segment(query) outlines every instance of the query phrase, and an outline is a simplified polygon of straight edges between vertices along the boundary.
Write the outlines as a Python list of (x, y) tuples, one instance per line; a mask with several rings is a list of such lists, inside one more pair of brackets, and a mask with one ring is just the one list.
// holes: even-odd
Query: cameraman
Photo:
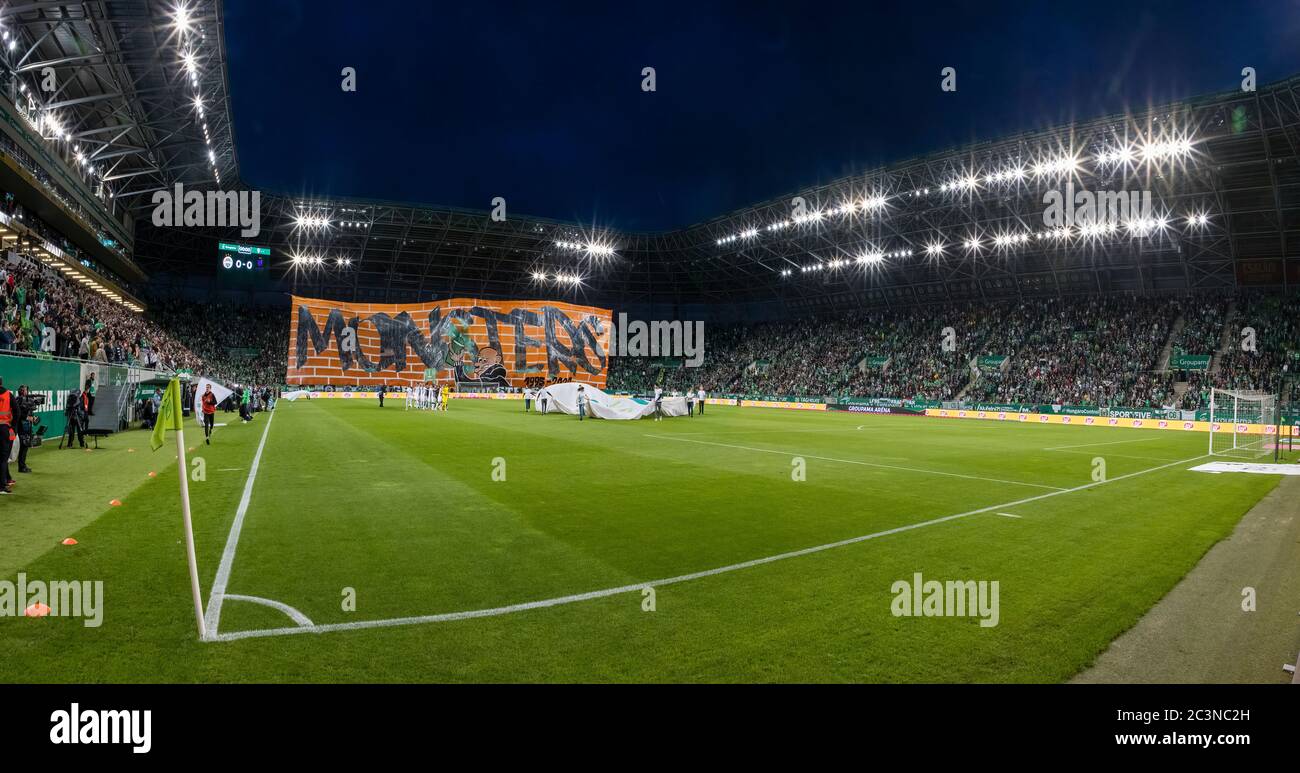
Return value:
[(88, 413), (87, 398), (80, 390), (74, 389), (70, 391), (64, 413), (66, 421), (65, 435), (67, 443), (66, 447), (71, 449), (74, 436), (82, 449), (86, 447), (84, 436), (86, 418)]
[(31, 469), (26, 463), (27, 455), (36, 432), (38, 421), (36, 414), (36, 408), (37, 404), (26, 385), (20, 385), (17, 397), (15, 414), (15, 428), (20, 446), (17, 461), (18, 473), (30, 473)]

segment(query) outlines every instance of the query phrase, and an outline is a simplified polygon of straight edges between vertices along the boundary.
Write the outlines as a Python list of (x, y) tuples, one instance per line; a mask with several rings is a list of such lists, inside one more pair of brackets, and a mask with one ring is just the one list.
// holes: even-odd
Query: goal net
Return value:
[(1272, 425), (1276, 418), (1276, 395), (1263, 392), (1216, 389), (1211, 389), (1209, 414), (1210, 424), (1209, 454), (1251, 458), (1256, 458), (1274, 453), (1273, 436), (1267, 436), (1264, 431), (1265, 425)]

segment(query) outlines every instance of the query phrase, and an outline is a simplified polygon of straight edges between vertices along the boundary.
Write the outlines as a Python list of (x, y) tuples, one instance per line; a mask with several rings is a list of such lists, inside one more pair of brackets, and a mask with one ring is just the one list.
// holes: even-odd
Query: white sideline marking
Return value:
[(1061, 491), (1068, 490), (1063, 488), (1049, 485), (999, 479), (932, 470), (921, 468), (906, 467), (854, 460), (840, 459), (778, 450), (696, 440), (671, 436), (647, 434), (648, 437), (744, 450), (807, 458), (841, 463), (915, 472), (927, 474), (978, 480)]
[(235, 594), (224, 594), (223, 599), (249, 602), (273, 608), (284, 613), (300, 626), (312, 626), (313, 622), (297, 609), (277, 601), (260, 597)]
[(1153, 437), (1151, 438), (1146, 438), (1116, 441), (1102, 442), (1083, 444), (1067, 445), (1042, 449), (1049, 451), (1107, 445), (1146, 442), (1162, 439), (1161, 437)]
[(997, 512), (996, 515), (1012, 518), (1020, 519), (1022, 516), (1009, 513), (1001, 512)]
[(1201, 455), (1183, 460), (1075, 487), (920, 522), (843, 540), (678, 576), (565, 596), (487, 609), (379, 620), (242, 631), (211, 635), (210, 640), (225, 641), (307, 633), (323, 633), (336, 631), (391, 627), (499, 616), (516, 612), (551, 607), (639, 591), (643, 589), (680, 583), (803, 556), (984, 513), (1088, 489), (1202, 459), (1209, 455)]
[(218, 631), (222, 602), (228, 582), (243, 522), (247, 512), (253, 487), (266, 441), (275, 413), (272, 412), (259, 443), (228, 538), (214, 582), (211, 588), (205, 618), (205, 623), (209, 639), (215, 637)]

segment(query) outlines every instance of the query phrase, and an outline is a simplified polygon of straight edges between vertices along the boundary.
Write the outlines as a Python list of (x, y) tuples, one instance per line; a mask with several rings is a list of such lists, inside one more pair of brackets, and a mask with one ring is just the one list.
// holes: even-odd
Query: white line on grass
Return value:
[(1022, 518), (1022, 516), (1009, 513), (1001, 512), (997, 512), (996, 515), (1012, 518), (1018, 519)]
[(251, 498), (251, 494), (270, 427), (275, 415), (273, 411), (268, 419), (254, 457), (233, 524), (229, 533), (216, 576), (210, 592), (205, 618), (205, 624), (209, 640), (217, 636), (223, 598), (227, 586), (243, 523)]
[(309, 626), (313, 625), (312, 621), (304, 614), (289, 605), (270, 599), (260, 597), (235, 594), (223, 594), (223, 600), (234, 600), (254, 603), (275, 609), (285, 614), (300, 626)]
[(242, 631), (220, 634), (211, 637), (218, 641), (230, 641), (252, 638), (402, 626), (499, 616), (516, 612), (557, 606), (635, 592), (647, 588), (676, 584), (817, 553), (882, 537), (897, 534), (1004, 508), (1008, 508), (1111, 483), (1202, 459), (1208, 454), (1074, 487), (1034, 496), (847, 539), (679, 576), (559, 597), (487, 609), (379, 620)]
[(647, 434), (647, 437), (743, 450), (776, 454), (792, 457), (798, 457), (865, 466), (976, 480), (1062, 491), (1067, 490), (1059, 487), (1027, 482), (998, 479), (980, 476), (968, 475), (921, 468), (907, 467), (855, 460), (842, 459), (771, 449), (695, 440), (670, 436)]
[(1164, 439), (1160, 437), (1146, 438), (1092, 443), (1060, 446), (1057, 447), (1045, 448), (1043, 450), (1049, 451), (1107, 445), (1147, 442)]
[(1112, 458), (1135, 459), (1146, 461), (1173, 461), (1165, 457), (1154, 457), (1120, 454), (1109, 452), (1085, 451), (1059, 450), (1055, 453), (1061, 453), (1090, 456), (1100, 453), (1104, 453), (1106, 458)]

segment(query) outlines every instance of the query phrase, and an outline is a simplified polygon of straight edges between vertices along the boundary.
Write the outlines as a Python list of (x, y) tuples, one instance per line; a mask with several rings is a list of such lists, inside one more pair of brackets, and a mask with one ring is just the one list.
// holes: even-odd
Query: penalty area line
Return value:
[(951, 477), (1046, 489), (1057, 491), (1065, 491), (1069, 489), (1049, 485), (940, 471), (923, 468), (908, 467), (855, 460), (834, 458), (772, 449), (696, 440), (681, 437), (646, 434), (652, 438), (758, 452), (777, 454), (782, 456), (806, 458), (841, 463)]
[(682, 575), (582, 593), (486, 609), (389, 619), (328, 624), (299, 625), (295, 627), (250, 630), (215, 634), (209, 640), (228, 641), (289, 635), (405, 626), (500, 616), (517, 612), (558, 606), (603, 598), (686, 582), (800, 557), (948, 522), (980, 514), (997, 511), (1065, 494), (1081, 491), (1200, 460), (1207, 454), (1065, 489), (919, 522), (834, 542)]

